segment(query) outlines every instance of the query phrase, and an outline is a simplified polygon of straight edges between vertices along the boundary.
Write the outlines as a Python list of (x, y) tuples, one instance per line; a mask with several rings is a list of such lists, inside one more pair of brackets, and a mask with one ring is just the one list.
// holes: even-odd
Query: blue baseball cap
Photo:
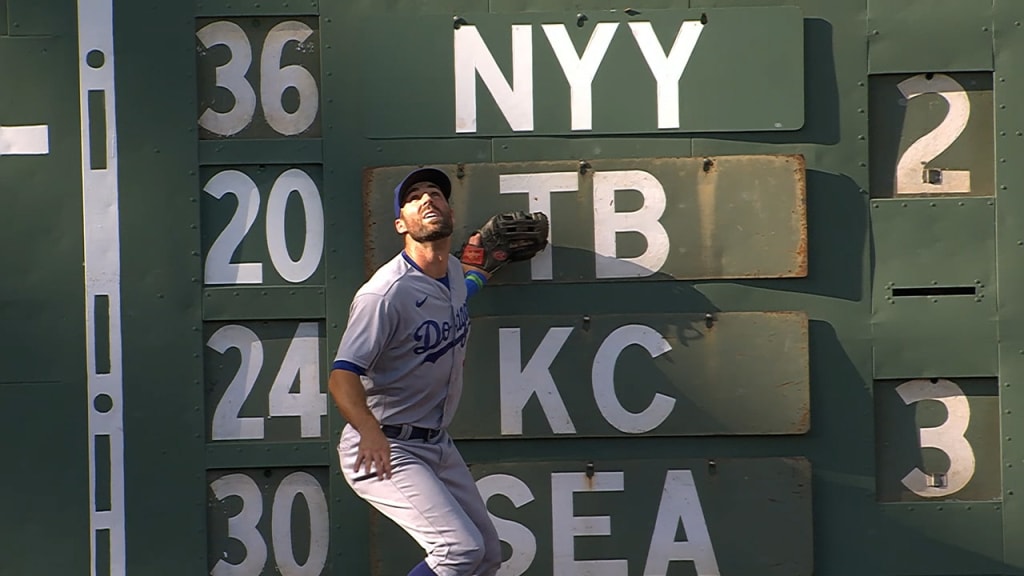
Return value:
[(424, 167), (412, 171), (397, 185), (394, 191), (394, 203), (395, 217), (399, 218), (401, 207), (410, 188), (417, 183), (428, 182), (435, 184), (442, 192), (446, 199), (450, 199), (451, 189), (451, 181), (447, 174), (441, 169), (430, 167)]

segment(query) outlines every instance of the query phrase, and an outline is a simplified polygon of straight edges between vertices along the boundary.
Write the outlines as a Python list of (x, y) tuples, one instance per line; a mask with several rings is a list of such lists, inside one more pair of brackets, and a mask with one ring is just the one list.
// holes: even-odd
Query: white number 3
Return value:
[(924, 400), (932, 400), (942, 403), (947, 411), (947, 419), (940, 426), (920, 428), (920, 448), (935, 448), (943, 452), (949, 459), (949, 469), (945, 476), (945, 482), (933, 482), (931, 476), (916, 467), (901, 480), (909, 490), (923, 497), (940, 497), (956, 493), (969, 483), (975, 473), (975, 454), (965, 435), (970, 419), (970, 409), (968, 401), (962, 390), (957, 384), (945, 379), (930, 380), (919, 379), (906, 382), (897, 387), (896, 391), (907, 405)]

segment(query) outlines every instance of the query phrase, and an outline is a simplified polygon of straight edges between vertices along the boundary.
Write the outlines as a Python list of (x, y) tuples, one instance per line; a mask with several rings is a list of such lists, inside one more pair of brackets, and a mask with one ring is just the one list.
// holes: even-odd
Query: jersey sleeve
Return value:
[(350, 364), (365, 371), (371, 370), (395, 330), (397, 323), (397, 317), (386, 299), (379, 294), (357, 294), (350, 307), (348, 323), (339, 345), (335, 360), (335, 366)]

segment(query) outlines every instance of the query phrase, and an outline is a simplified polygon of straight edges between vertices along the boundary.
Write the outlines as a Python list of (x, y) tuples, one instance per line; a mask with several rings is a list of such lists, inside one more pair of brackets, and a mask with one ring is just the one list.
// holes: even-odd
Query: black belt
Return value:
[[(432, 429), (406, 425), (382, 425), (381, 428), (386, 437), (397, 439), (432, 440), (442, 433), (440, 429)], [(409, 428), (408, 436), (403, 436), (403, 428)]]

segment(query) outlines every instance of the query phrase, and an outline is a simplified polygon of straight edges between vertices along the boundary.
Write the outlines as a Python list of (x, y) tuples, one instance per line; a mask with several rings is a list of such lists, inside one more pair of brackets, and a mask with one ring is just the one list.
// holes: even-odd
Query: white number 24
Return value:
[[(301, 435), (304, 439), (321, 437), (321, 417), (327, 414), (327, 394), (320, 391), (318, 325), (314, 322), (299, 323), (269, 392), (269, 416), (299, 416)], [(264, 362), (263, 346), (258, 336), (249, 328), (239, 325), (226, 325), (216, 331), (206, 344), (221, 355), (230, 349), (237, 349), (241, 356), (240, 366), (216, 405), (212, 423), (212, 440), (264, 439), (264, 419), (259, 417), (239, 417), (240, 409), (252, 391)], [(298, 394), (290, 391), (297, 376), (299, 383)]]
[[(308, 70), (297, 64), (280, 67), (283, 50), (288, 42), (304, 42), (314, 31), (305, 24), (295, 21), (287, 21), (276, 25), (269, 31), (263, 44), (260, 62), (260, 100), (267, 123), (277, 132), (286, 136), (299, 134), (311, 126), (314, 121), (319, 107), (317, 82)], [(230, 92), (235, 103), (228, 112), (218, 112), (209, 107), (199, 117), (199, 124), (211, 132), (223, 136), (231, 136), (243, 130), (252, 122), (256, 106), (256, 93), (245, 76), (252, 62), (252, 47), (245, 33), (239, 25), (229, 21), (217, 21), (204, 26), (196, 35), (205, 48), (224, 44), (230, 51), (230, 60), (216, 69), (216, 85)], [(288, 88), (294, 88), (299, 94), (299, 107), (294, 113), (286, 111), (281, 99)]]

